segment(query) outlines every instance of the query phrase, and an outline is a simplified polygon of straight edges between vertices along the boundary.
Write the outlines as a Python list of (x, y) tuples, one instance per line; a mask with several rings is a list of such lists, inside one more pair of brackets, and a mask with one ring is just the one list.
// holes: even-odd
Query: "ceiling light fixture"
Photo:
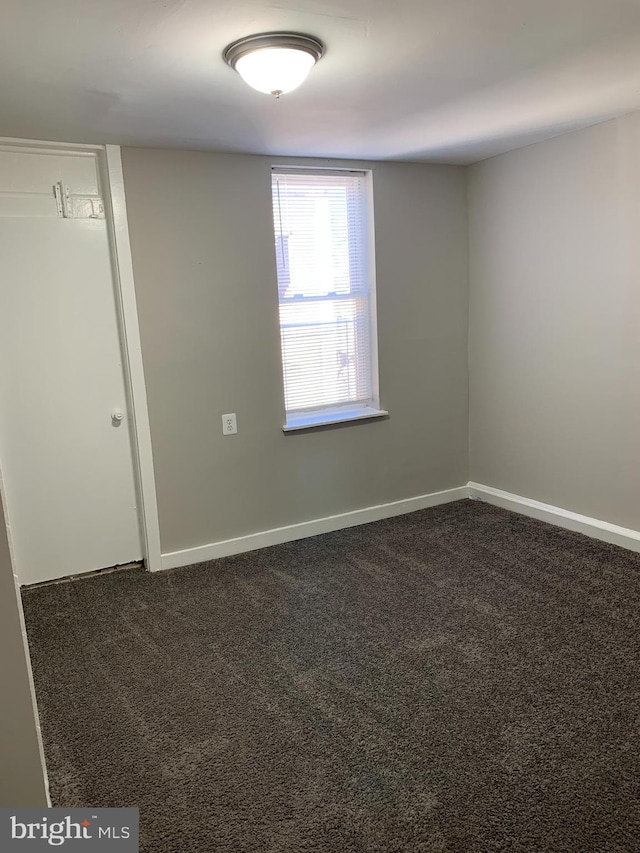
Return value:
[(223, 55), (226, 62), (239, 73), (248, 85), (261, 92), (274, 95), (276, 98), (297, 88), (306, 78), (311, 69), (324, 53), (324, 46), (319, 40), (307, 35), (295, 33), (266, 33), (249, 36), (235, 41), (226, 48)]

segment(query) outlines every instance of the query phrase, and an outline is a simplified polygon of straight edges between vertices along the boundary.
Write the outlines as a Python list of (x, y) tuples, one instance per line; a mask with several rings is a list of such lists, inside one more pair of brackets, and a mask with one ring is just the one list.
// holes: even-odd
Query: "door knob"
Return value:
[(119, 409), (114, 409), (111, 413), (111, 417), (113, 421), (120, 422), (124, 419), (125, 416), (123, 411)]

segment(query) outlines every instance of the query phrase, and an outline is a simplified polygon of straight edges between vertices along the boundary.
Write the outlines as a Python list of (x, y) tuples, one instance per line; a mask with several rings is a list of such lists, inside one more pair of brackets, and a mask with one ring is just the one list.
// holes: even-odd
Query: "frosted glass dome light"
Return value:
[(259, 92), (278, 95), (290, 92), (299, 86), (304, 81), (316, 61), (310, 53), (293, 48), (265, 48), (245, 55), (239, 58), (236, 64), (236, 69), (245, 82)]
[(224, 60), (238, 72), (248, 85), (261, 92), (275, 95), (278, 99), (281, 94), (290, 92), (296, 88), (305, 80), (311, 69), (324, 53), (324, 47), (317, 39), (300, 34), (288, 33), (273, 33), (247, 37), (235, 42), (227, 47), (224, 53)]

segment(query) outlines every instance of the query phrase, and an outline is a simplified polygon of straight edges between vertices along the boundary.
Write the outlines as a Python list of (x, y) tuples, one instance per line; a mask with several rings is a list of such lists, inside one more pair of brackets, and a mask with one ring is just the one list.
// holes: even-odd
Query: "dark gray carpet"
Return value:
[(151, 575), (138, 571), (108, 574), (26, 591), (24, 600), (54, 805), (140, 806), (144, 851), (215, 853), (353, 853), (486, 853), (490, 851), (624, 853), (640, 850), (639, 760), (640, 556), (477, 502), (463, 501), (389, 520), (194, 567)]

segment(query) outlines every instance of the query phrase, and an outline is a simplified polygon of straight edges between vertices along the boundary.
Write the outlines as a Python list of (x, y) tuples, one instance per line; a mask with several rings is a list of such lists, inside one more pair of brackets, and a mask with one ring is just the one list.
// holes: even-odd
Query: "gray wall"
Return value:
[(0, 499), (0, 682), (2, 686), (0, 690), (0, 806), (6, 807), (29, 806), (47, 806), (44, 777), (31, 682), (22, 618), (7, 540), (3, 506)]
[(640, 124), (638, 113), (494, 158), (472, 167), (469, 174), (470, 260), (470, 439), (472, 480), (628, 527), (640, 530)]
[[(381, 405), (390, 411), (390, 419), (286, 435), (280, 430), (284, 420), (270, 189), (270, 157), (124, 148), (123, 163), (155, 463), (163, 552), (176, 550), (465, 484), (468, 478), (467, 252), (465, 172), (462, 168), (403, 164), (360, 164), (374, 167), (374, 187)], [(239, 435), (222, 437), (220, 415), (237, 412)]]

